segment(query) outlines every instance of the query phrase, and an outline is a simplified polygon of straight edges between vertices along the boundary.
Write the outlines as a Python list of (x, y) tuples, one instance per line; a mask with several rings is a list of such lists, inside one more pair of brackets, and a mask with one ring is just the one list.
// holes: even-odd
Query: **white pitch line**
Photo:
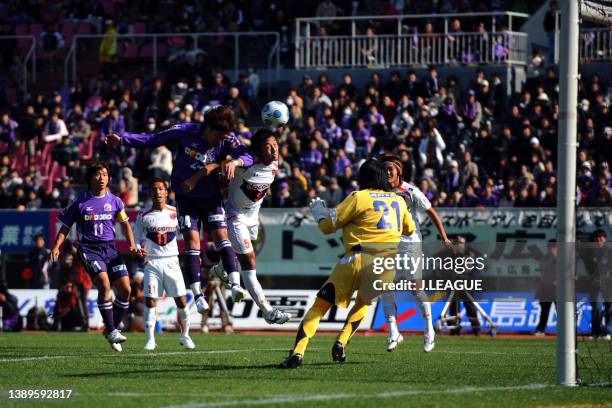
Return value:
[(521, 390), (540, 389), (554, 386), (553, 385), (541, 384), (526, 384), (528, 385), (510, 386), (486, 387), (468, 387), (444, 390), (403, 390), (365, 394), (349, 394), (343, 393), (307, 395), (292, 395), (280, 396), (272, 398), (252, 400), (236, 400), (213, 402), (196, 402), (177, 405), (171, 405), (163, 408), (204, 408), (217, 407), (240, 406), (252, 406), (276, 404), (284, 404), (299, 403), (309, 401), (327, 401), (347, 399), (357, 399), (364, 398), (368, 399), (385, 398), (392, 398), (409, 396), (427, 394), (459, 394), (481, 392), (492, 392)]
[(24, 357), (16, 358), (8, 358), (0, 359), (0, 363), (22, 362), (33, 361), (72, 359), (83, 359), (116, 357), (127, 358), (136, 358), (158, 356), (163, 356), (182, 355), (189, 356), (195, 354), (214, 354), (237, 353), (246, 352), (269, 351), (286, 351), (288, 348), (271, 348), (267, 349), (240, 349), (218, 350), (187, 351), (165, 352), (144, 353), (130, 354), (117, 353), (105, 355), (71, 355), (49, 356)]

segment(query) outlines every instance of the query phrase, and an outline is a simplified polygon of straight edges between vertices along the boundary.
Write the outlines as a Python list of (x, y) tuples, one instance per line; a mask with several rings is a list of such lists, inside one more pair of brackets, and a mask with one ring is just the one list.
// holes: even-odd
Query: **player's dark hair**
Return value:
[(110, 181), (110, 171), (108, 165), (104, 162), (100, 161), (99, 161), (92, 163), (88, 168), (85, 175), (86, 181), (89, 189), (91, 189), (91, 178), (99, 171), (103, 169), (107, 169), (106, 170), (109, 175), (109, 183)]
[(374, 159), (367, 159), (361, 166), (359, 170), (358, 179), (359, 186), (362, 190), (369, 189), (391, 191), (391, 187), (388, 182), (387, 171), (384, 165), (381, 161)]
[(152, 191), (155, 183), (162, 183), (167, 192), (168, 190), (169, 192), (169, 187), (167, 181), (159, 177), (154, 177), (150, 183), (149, 184), (149, 190)]
[(400, 181), (403, 180), (403, 164), (400, 158), (394, 155), (387, 153), (387, 154), (380, 155), (379, 160), (384, 163), (391, 163), (397, 168), (400, 179)]
[(204, 116), (204, 126), (209, 128), (213, 130), (227, 133), (231, 132), (234, 128), (235, 120), (235, 116), (233, 111), (229, 106), (219, 105), (207, 111)]
[(273, 137), (278, 143), (278, 138), (276, 134), (268, 129), (262, 128), (257, 130), (253, 136), (251, 140), (251, 151), (256, 154), (259, 154), (260, 150), (264, 143), (268, 138)]

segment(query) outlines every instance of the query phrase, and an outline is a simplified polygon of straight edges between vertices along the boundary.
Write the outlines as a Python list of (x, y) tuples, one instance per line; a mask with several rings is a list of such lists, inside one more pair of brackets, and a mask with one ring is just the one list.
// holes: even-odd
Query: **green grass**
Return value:
[[(0, 406), (69, 406), (108, 407), (125, 406), (142, 408), (173, 406), (198, 407), (221, 406), (262, 406), (373, 407), (457, 407), (612, 406), (612, 389), (597, 387), (568, 388), (555, 386), (555, 342), (548, 340), (522, 340), (482, 337), (438, 338), (434, 352), (425, 355), (421, 348), (422, 337), (409, 336), (396, 352), (386, 353), (384, 337), (356, 337), (349, 348), (347, 362), (341, 365), (331, 363), (330, 352), (334, 337), (324, 336), (313, 339), (302, 367), (296, 370), (277, 370), (276, 366), (286, 355), (293, 342), (292, 335), (192, 335), (197, 347), (195, 352), (181, 350), (175, 333), (166, 333), (158, 337), (158, 349), (152, 354), (143, 352), (144, 335), (131, 333), (122, 353), (114, 353), (99, 333), (10, 334), (4, 333), (0, 335)], [(9, 389), (71, 389), (75, 392), (70, 400), (8, 400)]]

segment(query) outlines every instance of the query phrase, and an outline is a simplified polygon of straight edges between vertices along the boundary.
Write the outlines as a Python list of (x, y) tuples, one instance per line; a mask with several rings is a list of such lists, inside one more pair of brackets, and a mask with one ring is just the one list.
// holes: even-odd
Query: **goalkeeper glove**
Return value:
[(317, 222), (319, 222), (324, 219), (328, 216), (328, 209), (326, 205), (325, 201), (317, 197), (311, 201), (309, 205), (313, 216)]

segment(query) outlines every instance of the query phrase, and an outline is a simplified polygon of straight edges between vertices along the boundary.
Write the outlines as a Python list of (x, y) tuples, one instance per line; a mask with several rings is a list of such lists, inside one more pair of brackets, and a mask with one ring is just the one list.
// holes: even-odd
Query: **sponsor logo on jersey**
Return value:
[(189, 147), (185, 147), (184, 153), (192, 160), (195, 160), (202, 163), (206, 163), (209, 159), (209, 151), (203, 154), (194, 149), (193, 149)]
[(177, 230), (176, 226), (162, 226), (160, 227), (147, 227), (147, 232), (157, 233), (174, 232)]
[(85, 221), (97, 221), (112, 220), (114, 215), (110, 214), (85, 214), (83, 217)]
[(93, 208), (91, 207), (87, 207), (86, 206), (85, 211), (93, 211)]
[(112, 207), (110, 203), (106, 203), (105, 205), (104, 203), (104, 211), (111, 211), (112, 209)]
[(177, 214), (173, 212), (169, 214), (170, 218), (170, 219), (175, 220), (177, 219)]

